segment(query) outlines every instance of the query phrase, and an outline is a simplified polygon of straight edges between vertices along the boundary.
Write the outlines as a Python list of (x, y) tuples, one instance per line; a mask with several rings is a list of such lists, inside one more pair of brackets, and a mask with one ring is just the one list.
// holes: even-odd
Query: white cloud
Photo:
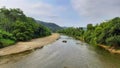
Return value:
[(120, 0), (71, 0), (71, 2), (74, 9), (75, 7), (75, 11), (76, 9), (77, 11), (80, 15), (84, 17), (84, 21), (86, 22), (90, 22), (88, 23), (93, 22), (99, 22), (103, 20), (109, 19), (117, 16), (120, 16)]
[(31, 2), (28, 0), (0, 0), (0, 7), (5, 6), (8, 8), (19, 8), (23, 10), (26, 15), (27, 13), (27, 16), (30, 16), (39, 19), (37, 18), (45, 17), (49, 17), (54, 18), (58, 16), (59, 14), (59, 12), (64, 11), (64, 8), (61, 8), (64, 6), (54, 6), (51, 4), (46, 3), (41, 1), (37, 2)]

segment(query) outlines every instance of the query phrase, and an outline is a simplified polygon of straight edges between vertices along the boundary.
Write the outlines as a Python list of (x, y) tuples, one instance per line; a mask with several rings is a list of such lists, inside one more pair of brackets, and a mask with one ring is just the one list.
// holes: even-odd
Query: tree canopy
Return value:
[(80, 30), (73, 28), (68, 28), (61, 31), (58, 32), (60, 32), (68, 35), (72, 35), (73, 37), (77, 37), (81, 39), (82, 37), (82, 41), (83, 40), (88, 43), (95, 45), (98, 44), (102, 44), (112, 46), (120, 46), (120, 18), (119, 17), (115, 17), (117, 18), (114, 18), (108, 21), (103, 22), (100, 24), (98, 24), (94, 26), (92, 24), (88, 24), (87, 26), (87, 30), (82, 31), (84, 30)]
[(29, 17), (26, 16), (23, 12), (23, 11), (17, 8), (11, 9), (12, 8), (8, 9), (4, 7), (2, 8), (0, 8), (0, 47), (8, 46), (9, 45), (13, 44), (18, 41), (27, 41), (33, 39), (31, 38), (36, 38), (46, 36), (51, 34), (51, 31), (46, 27), (42, 25), (37, 23), (33, 18)]

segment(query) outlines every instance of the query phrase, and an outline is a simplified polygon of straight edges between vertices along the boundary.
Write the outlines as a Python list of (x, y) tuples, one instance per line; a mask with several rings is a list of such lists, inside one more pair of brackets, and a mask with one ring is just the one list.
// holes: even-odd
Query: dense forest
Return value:
[(88, 24), (87, 26), (87, 30), (83, 30), (82, 28), (72, 28), (74, 27), (70, 28), (72, 27), (58, 31), (60, 33), (67, 34), (68, 35), (84, 41), (90, 44), (94, 45), (103, 44), (107, 46), (120, 47), (120, 18), (118, 17), (115, 18), (108, 21), (103, 22), (100, 24), (98, 24), (94, 26), (92, 24)]
[(35, 38), (46, 36), (51, 34), (51, 31), (46, 27), (42, 25), (37, 23), (33, 18), (29, 17), (28, 17), (24, 14), (22, 10), (18, 9), (8, 9), (4, 7), (2, 8), (0, 8), (0, 48), (2, 48), (13, 44), (19, 41), (27, 41), (32, 39)]

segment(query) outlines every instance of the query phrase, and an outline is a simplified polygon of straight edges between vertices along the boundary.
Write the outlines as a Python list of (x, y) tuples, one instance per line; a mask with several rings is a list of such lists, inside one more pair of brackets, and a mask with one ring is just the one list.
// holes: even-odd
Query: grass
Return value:
[(11, 45), (15, 44), (15, 41), (14, 40), (6, 39), (0, 39), (0, 48), (6, 47)]

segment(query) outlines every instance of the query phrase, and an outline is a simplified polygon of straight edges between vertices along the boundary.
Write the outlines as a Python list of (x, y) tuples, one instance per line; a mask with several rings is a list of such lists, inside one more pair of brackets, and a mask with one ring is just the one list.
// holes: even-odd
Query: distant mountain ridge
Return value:
[(56, 32), (57, 30), (64, 29), (62, 27), (54, 23), (45, 22), (37, 20), (36, 21), (36, 22), (41, 24), (49, 28), (51, 31)]

